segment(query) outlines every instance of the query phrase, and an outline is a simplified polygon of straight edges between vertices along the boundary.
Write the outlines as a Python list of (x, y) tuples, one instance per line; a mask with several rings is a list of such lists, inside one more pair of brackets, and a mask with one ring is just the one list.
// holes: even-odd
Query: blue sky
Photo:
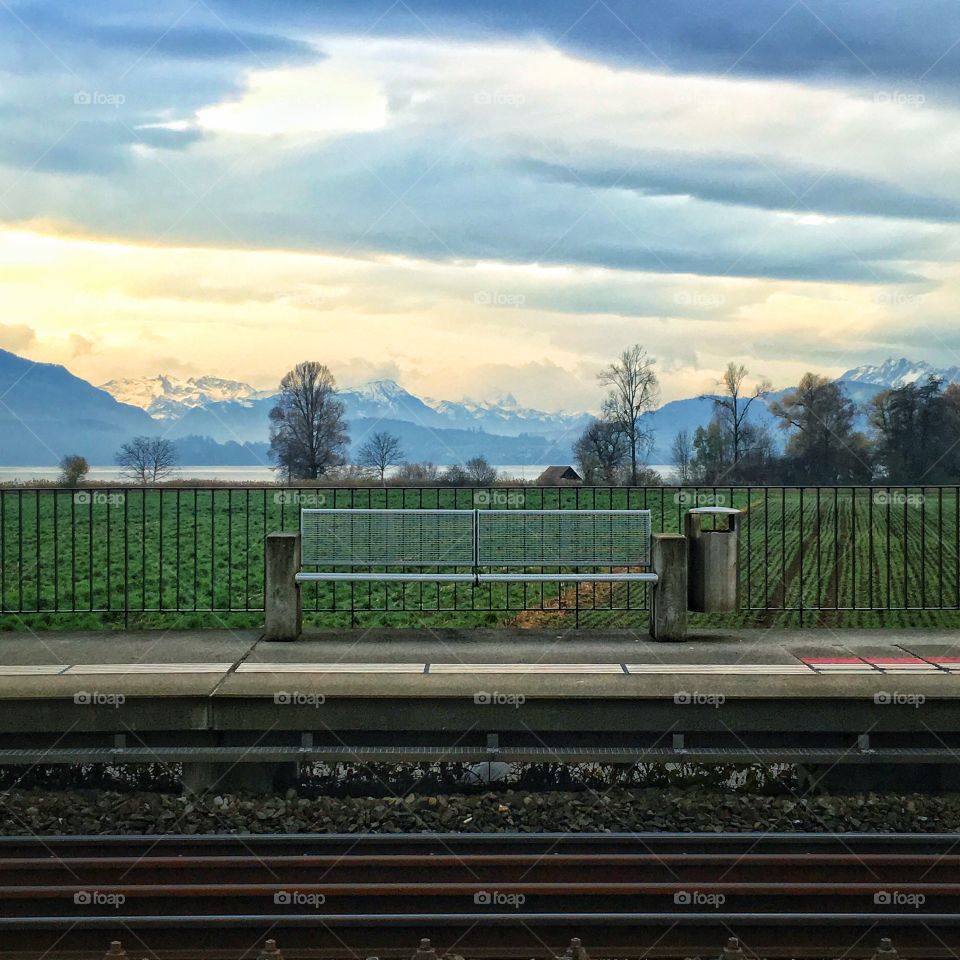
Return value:
[(0, 1), (0, 297), (0, 347), (67, 366), (94, 381), (160, 372), (217, 374), (271, 387), (290, 364), (307, 357), (326, 361), (344, 384), (387, 375), (426, 395), (488, 397), (510, 390), (523, 402), (548, 407), (596, 407), (596, 371), (625, 345), (641, 341), (658, 360), (666, 399), (705, 390), (730, 358), (782, 387), (810, 368), (830, 372), (900, 354), (939, 363), (960, 363), (956, 315), (960, 182), (955, 161), (960, 133), (960, 2), (625, 2), (483, 3), (206, 0), (95, 4)]

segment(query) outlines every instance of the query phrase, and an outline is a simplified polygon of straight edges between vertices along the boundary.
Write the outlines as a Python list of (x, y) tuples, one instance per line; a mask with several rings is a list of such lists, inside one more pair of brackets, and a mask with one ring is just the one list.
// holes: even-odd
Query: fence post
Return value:
[(302, 631), (302, 614), (300, 589), (295, 579), (300, 567), (301, 554), (300, 537), (299, 533), (270, 533), (265, 540), (266, 559), (265, 584), (265, 626), (264, 639), (270, 641), (289, 641), (298, 639)]
[(687, 607), (687, 539), (681, 534), (662, 533), (653, 535), (652, 554), (652, 566), (659, 579), (651, 591), (650, 634), (652, 639), (658, 641), (681, 641), (686, 639), (688, 618)]

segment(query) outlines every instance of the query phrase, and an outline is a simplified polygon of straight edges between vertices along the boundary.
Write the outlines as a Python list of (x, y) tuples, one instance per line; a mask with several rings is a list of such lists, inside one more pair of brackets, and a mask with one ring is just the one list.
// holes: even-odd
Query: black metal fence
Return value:
[[(680, 531), (685, 511), (693, 506), (718, 505), (741, 508), (741, 604), (744, 615), (836, 613), (851, 611), (960, 611), (960, 487), (506, 487), (486, 488), (221, 488), (0, 488), (0, 614), (59, 614), (130, 615), (192, 613), (257, 613), (263, 610), (264, 540), (270, 532), (297, 529), (300, 507), (579, 509), (650, 508), (655, 531)], [(340, 621), (356, 622), (365, 616), (447, 614), (462, 623), (492, 623), (518, 616), (568, 612), (579, 620), (584, 613), (643, 614), (648, 594), (643, 584), (366, 584), (324, 583), (304, 587), (305, 610)]]

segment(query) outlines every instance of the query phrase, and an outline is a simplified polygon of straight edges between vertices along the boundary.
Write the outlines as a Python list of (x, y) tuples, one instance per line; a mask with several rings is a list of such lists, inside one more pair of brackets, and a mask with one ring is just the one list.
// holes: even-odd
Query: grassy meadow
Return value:
[[(0, 489), (0, 629), (70, 629), (124, 627), (257, 626), (262, 622), (264, 539), (268, 532), (297, 529), (300, 506), (425, 508), (596, 509), (647, 508), (652, 512), (654, 530), (680, 531), (688, 507), (717, 505), (741, 508), (741, 614), (729, 617), (698, 617), (695, 624), (960, 625), (960, 517), (957, 488), (537, 488), (517, 486), (483, 490), (460, 488), (168, 488)], [(646, 588), (642, 585), (454, 585), (310, 584), (303, 588), (308, 621), (322, 626), (377, 625), (472, 626), (506, 624), (537, 626), (556, 622), (643, 627), (646, 621)]]

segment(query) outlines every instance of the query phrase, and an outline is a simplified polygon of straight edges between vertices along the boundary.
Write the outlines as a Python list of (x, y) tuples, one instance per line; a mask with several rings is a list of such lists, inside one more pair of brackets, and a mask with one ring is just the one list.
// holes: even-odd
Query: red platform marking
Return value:
[(812, 657), (810, 658), (801, 658), (802, 662), (809, 665), (831, 665), (860, 664), (866, 662), (858, 657)]
[(909, 656), (903, 657), (868, 657), (864, 658), (868, 663), (875, 664), (923, 664), (928, 662), (919, 657)]

